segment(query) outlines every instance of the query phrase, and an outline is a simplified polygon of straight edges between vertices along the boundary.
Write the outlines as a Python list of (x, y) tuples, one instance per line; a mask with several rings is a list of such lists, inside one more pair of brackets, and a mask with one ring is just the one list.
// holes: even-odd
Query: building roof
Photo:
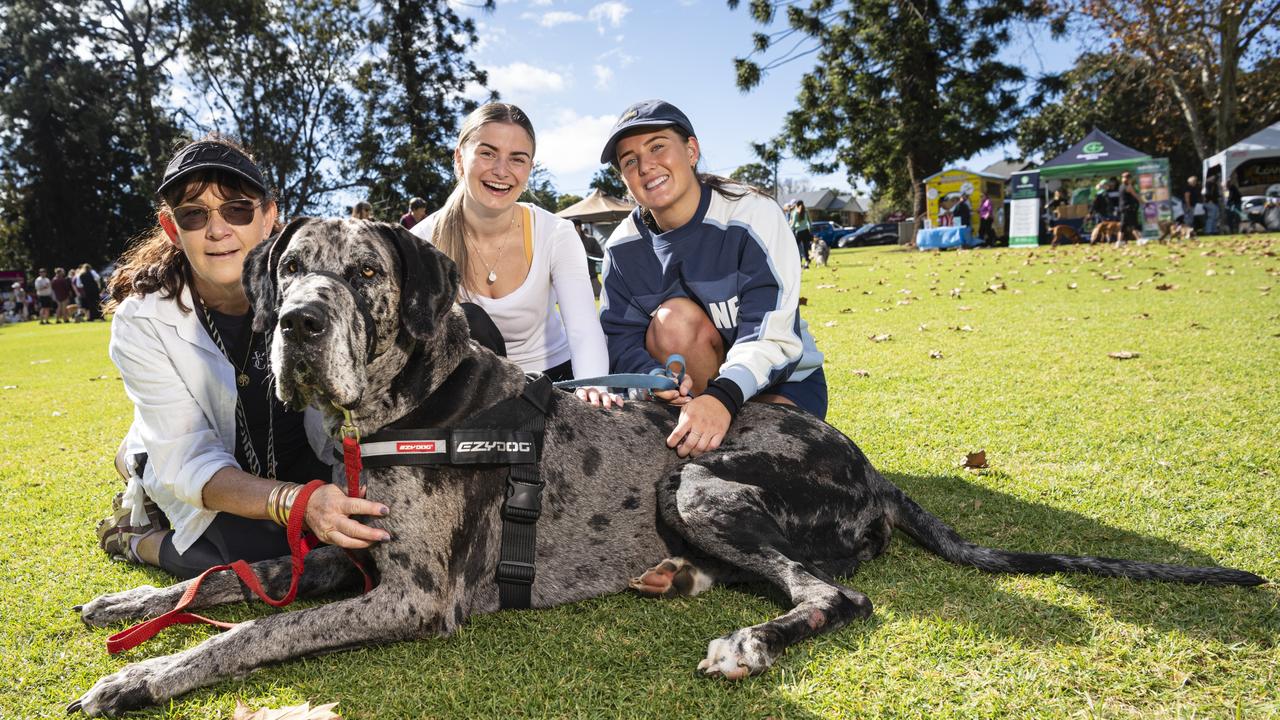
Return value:
[(1023, 171), (1034, 167), (1035, 163), (1027, 160), (1013, 159), (1006, 159), (991, 164), (981, 171), (985, 174), (998, 176), (1008, 180), (1014, 173)]

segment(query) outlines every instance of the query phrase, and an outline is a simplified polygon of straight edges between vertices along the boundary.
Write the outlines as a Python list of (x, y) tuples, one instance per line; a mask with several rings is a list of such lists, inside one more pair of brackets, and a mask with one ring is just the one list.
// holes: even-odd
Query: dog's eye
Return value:
[(363, 266), (360, 272), (362, 277), (366, 279), (372, 279), (377, 275), (377, 271), (373, 268), (368, 266)]
[(296, 260), (288, 260), (285, 265), (285, 272), (289, 274), (295, 274), (298, 270), (298, 264)]

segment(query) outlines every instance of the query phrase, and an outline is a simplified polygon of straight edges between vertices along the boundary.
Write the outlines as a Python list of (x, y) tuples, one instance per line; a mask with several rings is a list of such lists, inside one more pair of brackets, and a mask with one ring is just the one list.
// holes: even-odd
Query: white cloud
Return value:
[(616, 39), (619, 45), (597, 56), (597, 60), (604, 61), (614, 57), (618, 66), (625, 68), (632, 64), (636, 59), (635, 57), (627, 54), (623, 49), (622, 43), (623, 35), (618, 35)]
[(564, 76), (554, 71), (534, 66), (521, 62), (517, 62), (502, 66), (487, 66), (483, 68), (488, 74), (488, 87), (498, 91), (505, 98), (527, 97), (552, 92), (559, 92), (565, 89), (568, 84)]
[(540, 6), (550, 6), (553, 2), (553, 0), (530, 0), (528, 5), (537, 7)]
[(616, 119), (613, 115), (581, 116), (572, 111), (563, 111), (554, 120), (549, 129), (538, 128), (537, 160), (544, 165), (552, 174), (560, 176), (597, 169), (600, 165), (599, 154)]
[(597, 23), (600, 33), (604, 33), (606, 23), (613, 28), (620, 27), (623, 19), (632, 9), (624, 3), (613, 0), (595, 5), (588, 13), (588, 19)]
[(599, 65), (594, 65), (593, 70), (596, 80), (596, 87), (599, 89), (608, 89), (611, 85), (614, 75), (613, 70), (607, 66)]
[(576, 13), (565, 11), (552, 11), (542, 14), (538, 19), (538, 23), (545, 28), (550, 28), (558, 25), (582, 21), (584, 18), (580, 15)]

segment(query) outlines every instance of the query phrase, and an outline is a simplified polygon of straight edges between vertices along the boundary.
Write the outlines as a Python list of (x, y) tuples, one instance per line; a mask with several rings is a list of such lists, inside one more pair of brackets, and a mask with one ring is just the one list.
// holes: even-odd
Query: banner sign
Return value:
[(1010, 210), (1009, 247), (1034, 247), (1039, 245), (1040, 233), (1040, 187), (1038, 171), (1017, 172), (1010, 177)]
[(1144, 240), (1153, 239), (1160, 237), (1160, 222), (1172, 222), (1172, 212), (1169, 176), (1169, 164), (1167, 159), (1160, 158), (1141, 163), (1136, 168), (1138, 194), (1142, 203), (1141, 208), (1142, 236)]

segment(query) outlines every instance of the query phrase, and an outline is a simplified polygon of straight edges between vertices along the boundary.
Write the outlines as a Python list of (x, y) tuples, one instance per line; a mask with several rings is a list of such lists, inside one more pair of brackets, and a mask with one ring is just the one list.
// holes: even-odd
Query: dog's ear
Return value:
[(414, 235), (398, 224), (378, 223), (378, 229), (396, 250), (400, 264), (400, 315), (403, 326), (415, 338), (424, 339), (430, 336), (453, 306), (459, 284), (459, 276), (454, 262), (428, 242)]
[(261, 333), (273, 331), (275, 325), (278, 304), (277, 270), (280, 258), (295, 233), (303, 226), (313, 221), (313, 218), (298, 218), (289, 223), (282, 232), (259, 243), (246, 257), (242, 281), (253, 312), (252, 331)]

